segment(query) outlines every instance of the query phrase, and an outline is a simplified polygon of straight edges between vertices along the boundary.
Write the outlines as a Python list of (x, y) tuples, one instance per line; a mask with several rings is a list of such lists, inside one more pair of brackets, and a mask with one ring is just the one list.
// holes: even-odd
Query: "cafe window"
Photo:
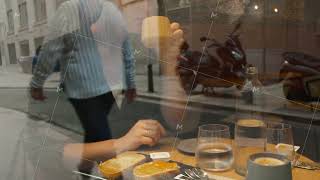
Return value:
[(46, 1), (44, 0), (34, 0), (35, 11), (35, 15), (36, 21), (38, 21), (45, 20), (47, 17), (46, 5)]
[[(122, 0), (123, 5), (122, 12), (106, 11), (93, 27), (90, 23), (83, 23), (77, 32), (77, 43), (75, 48), (55, 47), (60, 42), (67, 45), (74, 42), (70, 34), (54, 33), (47, 38), (47, 25), (40, 22), (37, 27), (8, 38), (4, 54), (8, 65), (0, 68), (0, 145), (1, 152), (7, 152), (0, 158), (4, 163), (0, 169), (0, 176), (9, 179), (62, 179), (111, 179), (121, 175), (120, 179), (145, 178), (158, 179), (149, 173), (155, 169), (162, 179), (187, 179), (197, 173), (193, 179), (208, 179), (205, 174), (214, 179), (250, 179), (266, 180), (260, 173), (279, 176), (270, 180), (286, 180), (285, 175), (292, 175), (294, 180), (307, 179), (320, 179), (320, 172), (316, 170), (307, 170), (296, 167), (308, 168), (320, 162), (320, 115), (319, 111), (320, 81), (320, 46), (314, 46), (316, 38), (320, 44), (320, 12), (317, 8), (320, 0)], [(53, 18), (57, 7), (67, 5), (64, 0), (45, 0)], [(135, 88), (139, 96), (130, 104), (130, 97), (136, 94), (130, 90), (123, 93), (122, 88)], [(130, 68), (123, 57), (134, 58), (135, 67)], [(34, 52), (41, 43), (45, 43), (39, 57)], [(153, 119), (162, 125), (166, 132), (155, 122), (147, 120), (135, 126), (138, 120)], [(179, 28), (175, 21), (180, 24), (181, 31), (169, 32), (170, 26)], [(13, 15), (17, 21), (18, 3), (14, 3)], [(158, 166), (171, 171), (167, 174), (156, 170)], [(85, 31), (94, 28), (100, 30), (88, 35)], [(286, 8), (294, 21), (287, 21)], [(127, 42), (131, 45), (132, 55), (125, 54), (129, 49)], [(6, 0), (11, 2), (20, 1), (32, 2), (36, 0)], [(183, 35), (183, 39), (172, 38), (172, 35)], [(145, 145), (139, 146), (144, 140), (154, 146)], [(248, 12), (242, 8), (249, 2)], [(133, 78), (128, 78), (125, 74), (136, 74)], [(134, 86), (128, 84), (130, 79), (135, 81)], [(5, 67), (9, 73), (2, 72)], [(124, 45), (125, 38), (130, 38)], [(317, 24), (312, 21), (317, 18)]]
[(17, 62), (16, 50), (15, 43), (10, 43), (12, 44), (8, 44), (8, 46), (9, 60), (10, 64), (16, 64)]
[(44, 37), (37, 37), (39, 38), (35, 38), (34, 41), (35, 48), (37, 48), (42, 45), (44, 41)]
[(24, 28), (28, 26), (28, 17), (27, 6), (27, 2), (25, 1), (21, 2), (20, 2), (18, 6), (19, 10), (20, 24), (20, 28)]
[(13, 10), (11, 9), (7, 11), (8, 25), (9, 29), (8, 27), (8, 33), (10, 34), (14, 32), (14, 23)]
[(20, 56), (29, 56), (30, 54), (29, 41), (27, 40), (23, 40), (25, 41), (21, 41), (20, 44)]
[(7, 15), (8, 25), (8, 32), (9, 34), (14, 32), (14, 22), (13, 11), (12, 7), (11, 2), (10, 0), (6, 0), (5, 2)]

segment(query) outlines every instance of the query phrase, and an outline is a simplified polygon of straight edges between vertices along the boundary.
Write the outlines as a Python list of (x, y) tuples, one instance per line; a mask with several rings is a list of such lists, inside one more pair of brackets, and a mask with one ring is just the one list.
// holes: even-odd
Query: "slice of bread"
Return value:
[(133, 171), (134, 179), (137, 180), (162, 180), (173, 179), (173, 177), (179, 173), (179, 165), (178, 167), (177, 163), (173, 163), (162, 161), (152, 161), (154, 162), (145, 163), (135, 167)]
[(117, 179), (121, 177), (123, 173), (130, 173), (130, 172), (135, 166), (140, 164), (144, 162), (146, 159), (146, 157), (144, 155), (131, 152), (128, 152), (121, 154), (116, 157), (99, 164), (99, 169), (101, 173), (105, 178), (112, 179)]

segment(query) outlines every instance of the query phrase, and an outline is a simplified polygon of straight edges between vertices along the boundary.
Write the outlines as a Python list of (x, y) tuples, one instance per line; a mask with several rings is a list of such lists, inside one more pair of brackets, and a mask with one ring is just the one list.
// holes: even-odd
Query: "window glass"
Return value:
[(20, 55), (23, 56), (29, 56), (30, 54), (29, 41), (27, 40), (23, 40), (25, 41), (21, 41), (20, 44)]
[(23, 28), (28, 26), (28, 15), (27, 8), (27, 4), (26, 2), (22, 2), (22, 3), (18, 5), (19, 11), (20, 15), (19, 13), (20, 21), (20, 27)]
[(46, 0), (34, 0), (35, 9), (35, 13), (36, 21), (40, 21), (46, 19), (47, 15), (46, 6)]
[[(1, 57), (0, 70), (0, 160), (0, 176), (6, 179), (67, 180), (92, 179), (112, 179), (121, 174), (123, 180), (142, 179), (137, 172), (125, 171), (109, 175), (104, 169), (118, 169), (117, 165), (128, 165), (133, 160), (143, 158), (151, 152), (169, 152), (172, 163), (177, 162), (180, 168), (177, 173), (184, 174), (185, 167), (219, 165), (233, 168), (219, 173), (208, 171), (212, 179), (244, 179), (245, 177), (235, 172), (232, 160), (245, 168), (246, 156), (252, 152), (268, 150), (290, 158), (296, 155), (301, 162), (320, 162), (320, 115), (319, 111), (320, 95), (320, 0), (72, 0), (65, 4), (66, 0), (0, 0), (2, 4), (6, 3), (4, 23), (0, 23), (8, 33), (2, 33), (0, 40)], [(320, 179), (320, 171), (308, 171), (293, 167), (293, 179)], [(225, 126), (216, 133), (205, 128), (209, 124), (217, 124)], [(126, 157), (119, 163), (109, 162), (113, 158)], [(292, 153), (292, 145), (300, 147), (296, 154)], [(203, 160), (197, 161), (196, 152)], [(32, 28), (25, 30), (31, 21)], [(279, 133), (274, 130), (281, 126)], [(202, 126), (202, 134), (198, 129)], [(170, 177), (162, 179), (175, 179)], [(267, 148), (262, 147), (267, 143)]]
[(8, 44), (8, 49), (10, 64), (15, 64), (17, 63), (17, 59), (16, 50), (15, 43), (10, 43), (12, 44)]
[(8, 24), (9, 28), (8, 29), (8, 33), (13, 33), (14, 31), (14, 19), (13, 10), (12, 9), (8, 11), (7, 10)]

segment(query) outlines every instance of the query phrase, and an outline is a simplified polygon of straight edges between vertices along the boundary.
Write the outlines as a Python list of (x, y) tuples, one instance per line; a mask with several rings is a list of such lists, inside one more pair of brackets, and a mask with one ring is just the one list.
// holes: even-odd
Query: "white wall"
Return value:
[(6, 66), (7, 58), (6, 59), (7, 49), (5, 40), (6, 38), (6, 31), (7, 27), (6, 10), (5, 0), (0, 0), (0, 44), (1, 58), (0, 58), (2, 62), (1, 64), (3, 64), (0, 66)]
[[(40, 22), (36, 22), (35, 17), (35, 13), (34, 0), (26, 0), (27, 4), (28, 18), (28, 29), (21, 31), (20, 28), (20, 20), (18, 6), (18, 0), (11, 0), (11, 4), (13, 9), (14, 19), (14, 33), (8, 36), (5, 32), (5, 40), (3, 41), (5, 52), (1, 54), (5, 56), (4, 58), (8, 65), (9, 61), (9, 56), (8, 49), (7, 45), (11, 43), (15, 43), (16, 49), (16, 55), (18, 59), (21, 53), (20, 52), (20, 42), (24, 40), (29, 40), (30, 55), (33, 55), (35, 52), (36, 46), (35, 48), (34, 40), (35, 38), (42, 37), (46, 36), (47, 32), (47, 20), (45, 20)], [(56, 0), (46, 0), (47, 18), (51, 17), (54, 13), (56, 9)], [(5, 21), (7, 28), (8, 26), (5, 4), (5, 0), (0, 0), (0, 22)]]

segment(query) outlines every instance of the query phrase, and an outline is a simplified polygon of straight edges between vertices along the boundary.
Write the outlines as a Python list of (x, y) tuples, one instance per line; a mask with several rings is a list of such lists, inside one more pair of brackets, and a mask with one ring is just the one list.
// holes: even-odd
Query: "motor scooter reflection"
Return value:
[[(223, 43), (219, 43), (216, 39), (207, 37), (201, 37), (199, 41), (208, 43), (204, 49), (204, 53), (189, 50), (189, 46), (188, 43), (184, 43), (181, 47), (181, 54), (178, 58), (178, 65), (176, 71), (180, 78), (180, 82), (185, 91), (188, 93), (195, 89), (198, 85), (202, 85), (202, 93), (207, 95), (211, 94), (215, 94), (214, 89), (220, 87), (226, 88), (235, 86), (239, 89), (241, 89), (245, 80), (246, 64), (247, 66), (246, 55), (239, 39), (240, 34), (236, 34), (241, 27), (241, 23), (237, 23), (233, 31), (227, 36), (227, 40)], [(217, 57), (211, 54), (207, 49), (215, 48)]]
[(289, 100), (303, 101), (304, 102), (317, 101), (320, 95), (320, 59), (316, 57), (304, 53), (296, 52), (286, 52), (282, 54), (284, 62), (280, 71), (280, 79), (283, 83), (283, 92), (285, 97)]

